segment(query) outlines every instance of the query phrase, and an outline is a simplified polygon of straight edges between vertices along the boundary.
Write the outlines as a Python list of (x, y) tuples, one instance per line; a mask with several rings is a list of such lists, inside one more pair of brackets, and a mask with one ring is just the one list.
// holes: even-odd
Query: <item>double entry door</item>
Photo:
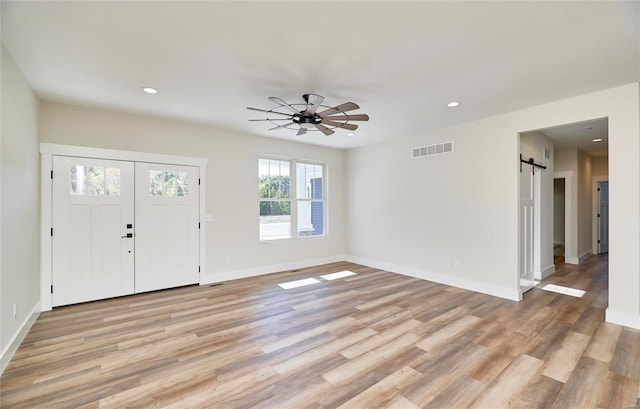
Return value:
[(199, 237), (199, 171), (198, 167), (60, 156), (53, 156), (53, 216), (52, 241), (53, 245), (52, 306), (58, 306), (198, 283)]

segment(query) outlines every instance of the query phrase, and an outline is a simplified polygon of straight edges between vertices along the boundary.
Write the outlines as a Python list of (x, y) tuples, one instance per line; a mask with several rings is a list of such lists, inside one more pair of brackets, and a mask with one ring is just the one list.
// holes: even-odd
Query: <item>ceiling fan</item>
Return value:
[[(277, 126), (268, 130), (285, 129), (297, 130), (297, 135), (303, 135), (310, 131), (320, 131), (328, 136), (336, 132), (332, 129), (339, 128), (355, 131), (359, 126), (350, 122), (355, 121), (369, 121), (369, 116), (365, 114), (347, 114), (347, 112), (361, 108), (356, 104), (349, 101), (334, 107), (322, 105), (324, 97), (316, 94), (303, 94), (304, 103), (289, 104), (277, 96), (268, 98), (279, 106), (269, 110), (247, 107), (250, 110), (267, 113), (267, 117), (263, 119), (252, 119), (248, 121), (268, 121)], [(316, 112), (319, 108), (325, 108), (319, 112)]]

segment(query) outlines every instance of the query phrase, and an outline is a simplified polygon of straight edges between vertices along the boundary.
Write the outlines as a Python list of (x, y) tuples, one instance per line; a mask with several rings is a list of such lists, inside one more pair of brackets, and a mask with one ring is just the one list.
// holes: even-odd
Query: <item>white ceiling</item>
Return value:
[[(343, 148), (360, 146), (509, 111), (640, 80), (640, 2), (537, 2), (497, 2), (299, 1), (295, 2), (247, 1), (34, 2), (2, 0), (2, 40), (35, 91), (42, 99), (129, 111), (211, 125), (235, 131)], [(343, 129), (328, 137), (316, 131), (298, 138), (292, 130), (267, 131), (268, 123), (247, 121), (262, 115), (244, 109), (248, 106), (271, 109), (274, 105), (266, 97), (278, 96), (289, 102), (302, 102), (301, 95), (307, 91), (325, 96), (324, 105), (336, 105), (346, 101), (356, 102), (371, 118), (351, 137)], [(155, 96), (142, 93), (140, 87), (148, 85), (160, 90)], [(445, 107), (452, 100), (462, 101), (457, 109)]]
[[(593, 157), (608, 156), (608, 121), (606, 117), (600, 119), (592, 120), (545, 129), (540, 131), (554, 141), (554, 149), (559, 150), (571, 148), (579, 148), (588, 154)], [(594, 141), (594, 139), (601, 139), (601, 141)]]

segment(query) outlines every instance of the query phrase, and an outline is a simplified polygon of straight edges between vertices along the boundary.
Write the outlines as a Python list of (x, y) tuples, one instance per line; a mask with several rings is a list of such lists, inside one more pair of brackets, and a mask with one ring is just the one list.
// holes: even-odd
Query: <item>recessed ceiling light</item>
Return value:
[(447, 104), (447, 106), (451, 108), (456, 107), (460, 105), (460, 102), (456, 101), (452, 101)]
[(601, 138), (596, 138), (592, 139), (592, 142), (601, 142), (604, 140)]
[(156, 94), (158, 92), (155, 88), (149, 87), (143, 87), (142, 89), (145, 93), (152, 94)]
[(355, 134), (356, 133), (351, 132), (347, 133), (347, 136), (355, 136)]

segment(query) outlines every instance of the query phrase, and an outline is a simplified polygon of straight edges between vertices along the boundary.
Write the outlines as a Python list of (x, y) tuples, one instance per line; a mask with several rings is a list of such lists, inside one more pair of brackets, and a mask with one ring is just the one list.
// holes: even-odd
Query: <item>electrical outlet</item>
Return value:
[(17, 315), (17, 304), (13, 304), (13, 318), (16, 319)]
[(230, 264), (231, 262), (231, 258), (230, 256), (226, 256), (225, 259), (225, 264)]

